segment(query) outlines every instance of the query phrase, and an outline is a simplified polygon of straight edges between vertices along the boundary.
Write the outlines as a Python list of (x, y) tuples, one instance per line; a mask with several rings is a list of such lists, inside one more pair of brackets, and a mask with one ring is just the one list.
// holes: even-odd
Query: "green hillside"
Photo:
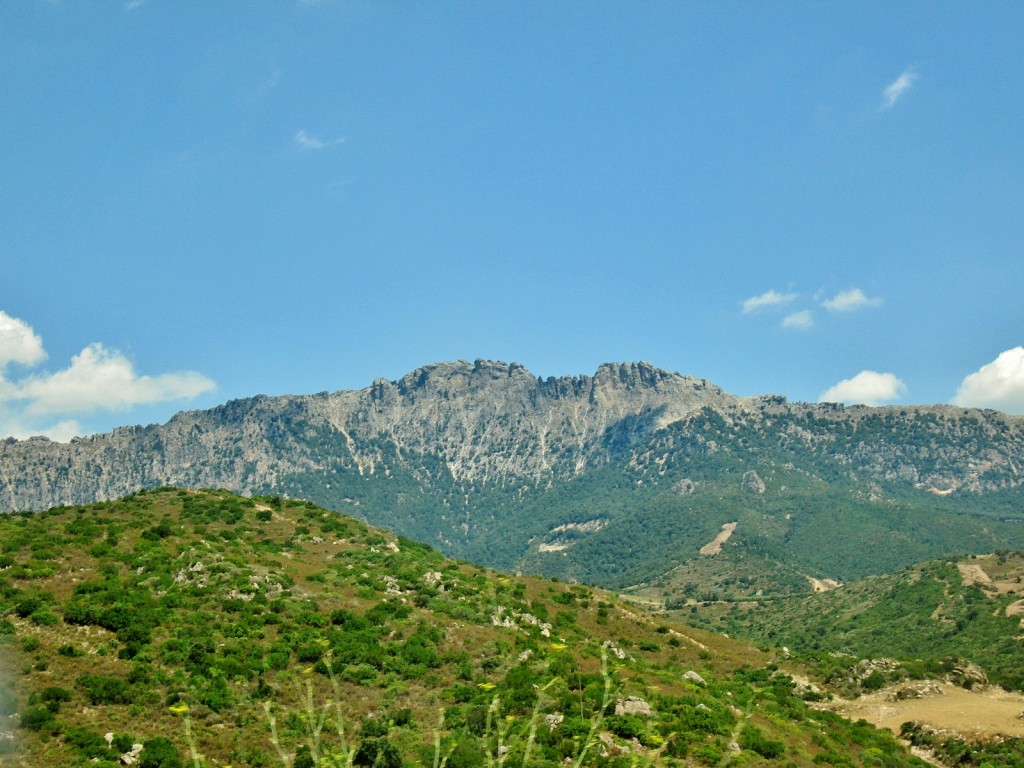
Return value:
[(1024, 612), (1024, 557), (1017, 552), (928, 562), (887, 575), (866, 579), (818, 595), (764, 600), (746, 599), (696, 604), (679, 612), (692, 624), (765, 643), (787, 647), (794, 653), (823, 658), (835, 653), (849, 654), (852, 659), (890, 657), (904, 662), (903, 670), (919, 676), (947, 672), (953, 659), (965, 659), (982, 667), (990, 681), (1010, 689), (1024, 690), (1024, 636), (1020, 620)]
[(113, 502), (0, 517), (0, 714), (12, 726), (0, 739), (3, 766), (112, 766), (141, 744), (137, 765), (147, 768), (182, 766), (469, 766), (920, 765), (888, 733), (810, 707), (807, 694), (766, 655), (745, 645), (671, 622), (657, 623), (608, 592), (570, 584), (502, 574), (451, 560), (425, 546), (306, 503), (273, 497), (246, 499), (225, 492), (161, 489)]

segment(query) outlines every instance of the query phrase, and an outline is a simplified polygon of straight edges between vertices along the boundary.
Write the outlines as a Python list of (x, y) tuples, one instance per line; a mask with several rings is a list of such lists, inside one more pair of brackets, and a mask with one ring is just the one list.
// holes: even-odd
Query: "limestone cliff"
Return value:
[[(111, 433), (59, 443), (40, 438), (0, 441), (0, 511), (35, 509), (114, 498), (144, 487), (168, 485), (222, 487), (241, 492), (274, 492), (284, 478), (342, 471), (368, 477), (402, 467), (415, 477), (475, 487), (543, 484), (576, 476), (617, 456), (627, 456), (634, 467), (680, 450), (714, 452), (728, 442), (775, 446), (796, 455), (807, 454), (862, 483), (878, 480), (902, 482), (940, 494), (962, 491), (977, 493), (1021, 486), (1024, 449), (1024, 418), (951, 407), (846, 408), (836, 405), (791, 404), (778, 397), (739, 399), (706, 381), (660, 370), (647, 363), (603, 364), (594, 375), (540, 379), (520, 365), (480, 360), (439, 363), (420, 368), (395, 381), (378, 379), (365, 389), (302, 396), (258, 397), (234, 401), (210, 410), (180, 413), (163, 425), (119, 428)], [(721, 424), (713, 436), (691, 425), (710, 414)]]
[(354, 467), (362, 474), (373, 474), (391, 452), (407, 458), (428, 455), (441, 459), (454, 480), (485, 484), (512, 482), (535, 483), (579, 473), (589, 464), (702, 407), (740, 407), (740, 400), (706, 381), (663, 371), (645, 363), (605, 364), (592, 376), (538, 379), (520, 365), (478, 360), (440, 363), (419, 368), (396, 381), (376, 380), (366, 389), (303, 396), (259, 397), (233, 401), (211, 410), (179, 413), (164, 425), (119, 428), (111, 433), (59, 443), (40, 438), (0, 441), (0, 510), (36, 509), (114, 498), (147, 486), (225, 487), (240, 492), (275, 488), (281, 476), (320, 471), (337, 464)]

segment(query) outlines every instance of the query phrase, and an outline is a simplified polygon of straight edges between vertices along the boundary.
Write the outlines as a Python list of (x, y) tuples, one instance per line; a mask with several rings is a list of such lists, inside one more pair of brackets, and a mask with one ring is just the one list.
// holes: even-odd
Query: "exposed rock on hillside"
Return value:
[(763, 494), (766, 489), (765, 483), (755, 470), (750, 470), (744, 473), (742, 481), (742, 487), (745, 492), (756, 494)]

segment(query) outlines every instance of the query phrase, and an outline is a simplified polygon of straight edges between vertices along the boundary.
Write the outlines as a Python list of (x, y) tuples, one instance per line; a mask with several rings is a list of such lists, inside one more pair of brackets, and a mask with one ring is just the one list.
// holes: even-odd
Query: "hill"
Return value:
[[(699, 581), (713, 591), (727, 587), (702, 549), (730, 526), (722, 553), (743, 555), (753, 592), (810, 591), (816, 582), (847, 581), (955, 552), (981, 552), (1024, 546), (1022, 457), (1024, 418), (945, 406), (875, 408), (789, 403), (779, 397), (739, 398), (702, 379), (666, 372), (645, 363), (605, 364), (592, 376), (539, 379), (517, 364), (478, 361), (429, 365), (394, 381), (378, 380), (364, 390), (234, 401), (209, 411), (182, 413), (163, 426), (128, 427), (61, 445), (41, 438), (0, 442), (0, 509), (41, 509), (60, 504), (81, 504), (158, 486), (224, 487), (243, 494), (307, 498), (490, 567), (546, 575), (620, 589), (658, 584), (668, 597), (680, 598)], [(703, 575), (678, 577), (695, 569)]]
[(0, 764), (9, 765), (113, 766), (132, 753), (142, 768), (191, 766), (507, 766), (762, 765), (920, 766), (888, 733), (807, 705), (816, 696), (780, 671), (770, 656), (739, 643), (669, 622), (657, 623), (608, 592), (562, 582), (508, 576), (445, 558), (428, 547), (303, 502), (272, 497), (242, 498), (223, 491), (159, 489), (116, 501), (0, 517), (0, 650), (7, 669), (0, 682), (0, 713), (11, 725), (0, 736)]
[(1021, 634), (1024, 611), (1024, 557), (1017, 552), (931, 561), (813, 595), (760, 600), (722, 594), (719, 601), (693, 604), (681, 610), (689, 623), (761, 642), (788, 647), (795, 653), (821, 657), (838, 652), (854, 659), (892, 657), (917, 676), (946, 672), (962, 658), (982, 667), (989, 681), (1010, 689), (1024, 690), (1024, 648)]

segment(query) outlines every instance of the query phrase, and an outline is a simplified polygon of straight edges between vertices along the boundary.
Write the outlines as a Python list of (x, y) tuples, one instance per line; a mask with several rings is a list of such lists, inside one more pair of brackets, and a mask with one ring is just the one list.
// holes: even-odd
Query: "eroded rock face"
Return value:
[(696, 483), (688, 478), (681, 479), (673, 487), (676, 492), (681, 496), (691, 496), (696, 489)]
[(979, 688), (988, 685), (988, 680), (987, 676), (980, 666), (970, 662), (961, 662), (949, 673), (948, 678), (950, 682), (954, 684), (969, 690)]
[[(1024, 418), (947, 406), (871, 408), (821, 404), (791, 404), (778, 396), (740, 399), (704, 380), (664, 371), (644, 362), (604, 364), (592, 375), (539, 379), (520, 364), (481, 360), (438, 363), (420, 368), (394, 381), (377, 379), (366, 389), (300, 396), (258, 397), (232, 401), (210, 410), (179, 413), (164, 425), (120, 428), (105, 434), (59, 443), (40, 438), (0, 440), (0, 511), (38, 509), (112, 499), (145, 487), (221, 487), (241, 493), (277, 493), (296, 477), (328, 477), (341, 472), (367, 477), (403, 471), (421, 488), (440, 479), (466, 488), (538, 486), (576, 476), (619, 455), (632, 453), (633, 467), (658, 474), (669, 462), (731, 453), (747, 445), (767, 444), (800, 456), (811, 455), (861, 482), (901, 482), (942, 495), (1006, 490), (1024, 485)], [(763, 494), (766, 482), (752, 469), (741, 481), (749, 493)], [(679, 493), (693, 493), (697, 485), (681, 483)]]
[(751, 470), (744, 473), (741, 486), (744, 492), (754, 494), (763, 494), (766, 489), (766, 485), (756, 471)]
[(220, 487), (243, 493), (276, 488), (285, 478), (301, 473), (327, 472), (339, 465), (369, 476), (400, 460), (419, 473), (438, 470), (415, 466), (421, 456), (437, 457), (454, 481), (480, 484), (533, 483), (571, 475), (702, 407), (740, 406), (740, 399), (703, 380), (660, 370), (646, 363), (604, 364), (595, 375), (540, 379), (518, 364), (479, 360), (442, 363), (422, 367), (393, 382), (378, 378), (366, 389), (304, 396), (258, 397), (234, 401), (210, 410), (179, 413), (164, 425), (119, 428), (111, 433), (59, 443), (40, 438), (0, 441), (0, 511), (37, 509), (116, 498), (147, 486)]

